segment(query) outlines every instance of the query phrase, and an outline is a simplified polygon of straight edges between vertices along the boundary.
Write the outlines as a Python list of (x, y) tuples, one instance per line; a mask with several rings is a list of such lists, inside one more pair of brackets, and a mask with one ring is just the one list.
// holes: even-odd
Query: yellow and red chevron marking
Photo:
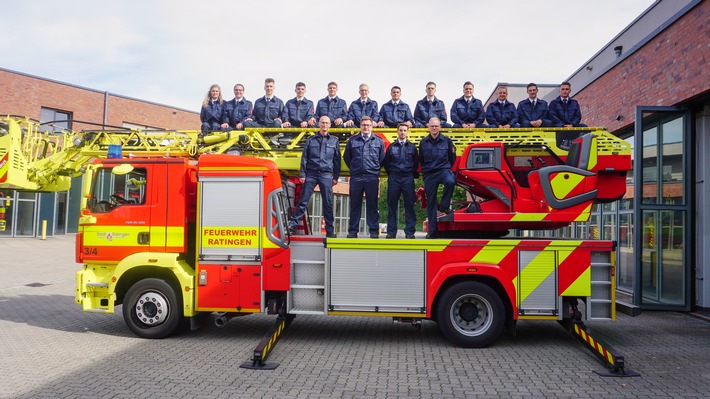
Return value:
[(599, 342), (593, 338), (583, 329), (576, 323), (574, 326), (574, 332), (586, 343), (593, 349), (597, 352), (612, 365), (616, 365), (616, 356), (608, 350)]
[(563, 296), (591, 296), (591, 258), (589, 249), (580, 249), (581, 241), (576, 241), (578, 247), (573, 249), (561, 248), (558, 252), (558, 292)]
[[(512, 228), (532, 228), (536, 227), (551, 228), (561, 227), (573, 222), (581, 222), (588, 221), (591, 214), (593, 202), (592, 200), (561, 210), (547, 208), (545, 212), (529, 212), (522, 210), (514, 213), (508, 212), (497, 212), (475, 213), (457, 212), (453, 213), (453, 221), (439, 221), (439, 230), (443, 231), (454, 230), (476, 229), (483, 230), (500, 230)], [(523, 205), (515, 209), (524, 209)]]
[(0, 183), (6, 182), (8, 173), (9, 168), (9, 164), (8, 160), (9, 156), (9, 153), (6, 153), (0, 160)]
[(499, 265), (503, 268), (517, 287), (518, 271), (518, 256), (520, 250), (544, 252), (555, 251), (557, 255), (557, 264), (549, 265), (548, 275), (558, 269), (558, 291), (561, 295), (582, 296), (589, 296), (591, 292), (591, 286), (589, 282), (590, 264), (590, 249), (581, 247), (586, 241), (576, 240), (488, 240), (486, 244), (478, 248), (474, 248), (474, 254), (468, 263)]
[(596, 189), (597, 185), (597, 176), (586, 176), (568, 171), (556, 173), (550, 173), (550, 183), (554, 197), (561, 200), (574, 197)]
[(598, 143), (597, 136), (595, 135), (592, 140), (590, 153), (589, 154), (588, 165), (587, 169), (590, 170), (596, 170), (596, 169), (598, 162)]
[[(586, 297), (591, 295), (591, 251), (607, 252), (613, 250), (613, 241), (569, 240), (560, 239), (548, 240), (527, 239), (469, 240), (456, 240), (447, 241), (443, 240), (431, 240), (446, 243), (437, 251), (427, 251), (427, 275), (431, 276), (427, 297), (428, 305), (432, 304), (439, 287), (448, 279), (464, 275), (492, 277), (500, 282), (514, 308), (529, 295), (537, 289), (555, 272), (557, 283), (556, 292), (558, 296), (575, 296)], [(521, 274), (520, 251), (540, 253), (524, 267)]]
[(471, 258), (470, 263), (504, 264), (509, 263), (513, 260), (516, 264), (515, 259), (511, 259), (511, 256), (515, 255), (514, 249), (521, 243), (521, 240), (489, 240), (486, 245), (482, 246), (478, 252)]

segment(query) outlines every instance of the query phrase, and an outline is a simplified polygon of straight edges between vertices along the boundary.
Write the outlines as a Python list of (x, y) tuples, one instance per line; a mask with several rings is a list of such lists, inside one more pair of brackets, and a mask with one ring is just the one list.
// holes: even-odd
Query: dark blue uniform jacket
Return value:
[(384, 143), (382, 139), (372, 134), (366, 139), (361, 133), (351, 137), (348, 141), (344, 150), (343, 159), (350, 170), (351, 176), (364, 175), (366, 174), (379, 175), (382, 164), (384, 160)]

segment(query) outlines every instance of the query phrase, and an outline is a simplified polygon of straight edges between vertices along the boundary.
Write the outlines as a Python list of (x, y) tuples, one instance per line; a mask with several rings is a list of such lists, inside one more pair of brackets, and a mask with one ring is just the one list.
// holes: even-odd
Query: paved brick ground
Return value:
[[(555, 322), (519, 322), (516, 337), (506, 335), (488, 349), (470, 350), (454, 347), (443, 338), (434, 322), (424, 322), (421, 330), (393, 324), (386, 318), (298, 316), (268, 360), (281, 365), (275, 371), (250, 371), (238, 367), (249, 359), (256, 343), (271, 326), (272, 316), (257, 315), (234, 319), (223, 329), (208, 327), (163, 340), (146, 340), (135, 337), (124, 324), (120, 313), (112, 315), (85, 314), (74, 302), (74, 273), (78, 268), (73, 259), (73, 235), (46, 239), (0, 239), (0, 398), (231, 398), (272, 397), (279, 398), (546, 397), (588, 398), (609, 397), (710, 397), (710, 323), (679, 313), (646, 312), (636, 318), (620, 315), (617, 323), (587, 323), (591, 329), (625, 355), (628, 367), (642, 374), (639, 378), (603, 378), (592, 372), (605, 370), (596, 358)], [(48, 284), (32, 287), (32, 283)]]

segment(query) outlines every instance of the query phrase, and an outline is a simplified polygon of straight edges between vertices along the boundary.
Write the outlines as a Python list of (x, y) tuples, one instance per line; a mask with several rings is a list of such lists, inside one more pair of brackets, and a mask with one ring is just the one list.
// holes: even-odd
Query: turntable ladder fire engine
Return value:
[[(290, 295), (293, 306), (295, 294), (307, 296), (323, 288), (301, 286), (301, 293), (291, 292), (299, 286), (299, 280), (289, 281), (286, 265), (298, 272), (299, 264), (315, 265), (316, 260), (298, 252), (304, 246), (318, 248), (323, 255), (329, 251), (330, 271), (347, 272), (354, 253), (361, 255), (398, 254), (403, 251), (419, 259), (416, 304), (427, 306), (397, 308), (403, 321), (434, 317), (433, 308), (442, 314), (456, 303), (453, 289), (468, 291), (481, 288), (481, 283), (443, 284), (442, 274), (428, 275), (425, 270), (440, 268), (450, 274), (457, 270), (462, 277), (488, 273), (493, 268), (505, 269), (510, 275), (498, 276), (505, 289), (505, 301), (518, 319), (533, 318), (560, 320), (566, 304), (574, 305), (576, 297), (589, 297), (588, 305), (592, 311), (599, 310), (602, 318), (613, 318), (614, 287), (613, 243), (608, 241), (571, 242), (504, 239), (500, 240), (408, 240), (370, 240), (335, 239), (323, 241), (315, 236), (292, 237), (291, 245), (285, 244), (286, 233), (282, 231), (275, 239), (286, 246), (264, 248), (265, 253), (273, 251), (283, 257), (256, 266), (262, 273), (278, 275), (278, 284), (269, 276), (270, 289), (250, 287), (239, 294), (260, 306), (249, 311), (265, 311), (273, 303), (283, 303)], [(569, 199), (581, 195), (584, 201), (609, 201), (619, 194), (620, 180), (630, 166), (630, 150), (627, 144), (600, 128), (551, 130), (545, 129), (452, 129), (444, 133), (454, 141), (459, 158), (454, 169), (459, 184), (470, 192), (474, 201), (450, 215), (448, 231), (469, 232), (477, 227), (477, 220), (493, 214), (533, 214), (564, 210)], [(94, 158), (114, 158), (97, 161), (108, 165), (130, 164), (135, 157), (140, 165), (178, 164), (177, 159), (165, 160), (149, 158), (183, 158), (184, 169), (204, 168), (199, 184), (211, 184), (211, 173), (235, 173), (234, 165), (252, 165), (256, 157), (272, 160), (271, 175), (297, 176), (304, 139), (317, 132), (311, 129), (258, 129), (201, 135), (196, 131), (95, 130), (78, 132), (47, 133), (39, 131), (37, 123), (21, 118), (6, 118), (0, 121), (0, 188), (41, 191), (60, 191), (68, 188), (70, 178), (86, 172), (87, 164)], [(102, 270), (121, 260), (125, 272), (132, 255), (92, 261), (91, 257), (112, 256), (118, 247), (104, 248), (102, 241), (84, 242), (81, 237), (116, 230), (116, 223), (129, 231), (137, 226), (125, 226), (126, 214), (142, 211), (142, 207), (115, 204), (107, 208), (99, 206), (82, 215), (86, 227), (79, 239), (81, 259), (91, 265), (85, 271), (88, 284), (80, 277), (77, 297), (82, 306), (107, 312), (114, 296), (101, 294), (112, 287), (111, 273), (93, 276), (93, 265)], [(351, 298), (334, 292), (317, 310), (288, 307), (273, 310), (281, 315), (264, 345), (257, 348), (251, 363), (261, 368), (276, 341), (297, 313), (353, 314)], [(549, 269), (544, 257), (532, 257), (537, 253), (561, 253), (557, 268), (565, 287), (549, 291), (550, 309), (533, 306), (515, 295), (517, 289), (529, 298), (546, 289), (528, 276), (533, 269)], [(225, 283), (212, 275), (195, 297), (181, 289), (183, 299), (192, 304), (183, 316), (188, 317), (199, 311), (231, 307), (224, 305), (200, 305), (201, 301), (218, 301), (223, 295), (211, 296), (209, 288), (234, 290), (237, 279)], [(173, 227), (180, 232), (181, 249), (162, 249), (168, 253), (188, 255), (195, 241), (185, 238), (184, 218), (177, 217), (175, 224), (154, 231), (169, 233)], [(185, 267), (182, 277), (187, 287), (196, 287), (202, 284), (194, 270), (178, 256), (177, 264), (164, 265), (162, 271)], [(356, 130), (335, 128), (331, 131), (343, 145)], [(201, 272), (216, 273), (223, 267), (197, 258)], [(389, 144), (397, 136), (393, 128), (374, 131)], [(612, 353), (605, 356), (615, 369), (623, 369), (623, 358)], [(416, 144), (429, 133), (422, 129), (411, 129), (410, 138)], [(365, 263), (361, 273), (383, 273), (387, 268), (369, 264)], [(357, 311), (379, 316), (389, 316), (377, 304), (372, 308)], [(603, 301), (590, 293), (603, 283)], [(278, 190), (279, 180), (271, 177), (269, 183), (273, 190)], [(195, 208), (185, 207), (186, 215), (195, 219)], [(217, 212), (217, 208), (206, 203), (200, 209)], [(247, 157), (228, 157), (210, 154), (240, 154)], [(347, 274), (329, 274), (350, 282)], [(595, 269), (601, 270), (605, 277), (597, 281)], [(598, 184), (602, 175), (608, 175), (607, 184)], [(526, 260), (527, 265), (522, 272), (518, 261)], [(442, 293), (441, 302), (435, 302), (439, 288)], [(486, 291), (492, 298), (503, 294)], [(214, 217), (215, 223), (221, 223), (222, 217)], [(456, 257), (458, 264), (447, 266)], [(261, 171), (255, 176), (266, 179)], [(389, 286), (383, 296), (390, 296)], [(289, 247), (294, 253), (287, 258)], [(572, 221), (585, 217), (577, 215)]]

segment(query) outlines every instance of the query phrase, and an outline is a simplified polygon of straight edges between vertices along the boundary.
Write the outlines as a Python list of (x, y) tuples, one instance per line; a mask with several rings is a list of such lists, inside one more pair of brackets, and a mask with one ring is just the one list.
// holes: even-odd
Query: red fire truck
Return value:
[[(187, 157), (148, 157), (97, 159), (86, 171), (79, 233), (76, 240), (76, 261), (84, 265), (76, 276), (76, 301), (87, 312), (111, 313), (121, 303), (125, 322), (134, 333), (144, 338), (164, 338), (175, 332), (183, 319), (213, 312), (217, 325), (223, 325), (233, 316), (260, 313), (276, 314), (276, 322), (266, 344), (255, 351), (254, 363), (262, 363), (275, 340), (297, 314), (379, 316), (415, 324), (426, 318), (437, 322), (446, 338), (463, 347), (481, 347), (491, 344), (507, 328), (524, 319), (563, 320), (615, 319), (614, 241), (515, 237), (500, 238), (502, 230), (513, 228), (552, 228), (588, 219), (593, 202), (618, 199), (625, 190), (625, 176), (630, 167), (629, 145), (599, 130), (577, 138), (569, 152), (555, 145), (555, 132), (535, 132), (541, 138), (534, 146), (492, 138), (461, 146), (455, 170), (458, 183), (472, 195), (472, 202), (439, 220), (440, 237), (435, 239), (395, 240), (328, 238), (312, 235), (289, 235), (286, 223), (295, 200), (284, 187), (287, 178), (274, 159), (207, 153), (194, 160)], [(530, 137), (531, 131), (521, 131), (506, 138)], [(387, 140), (394, 132), (380, 135)]]

